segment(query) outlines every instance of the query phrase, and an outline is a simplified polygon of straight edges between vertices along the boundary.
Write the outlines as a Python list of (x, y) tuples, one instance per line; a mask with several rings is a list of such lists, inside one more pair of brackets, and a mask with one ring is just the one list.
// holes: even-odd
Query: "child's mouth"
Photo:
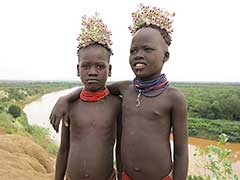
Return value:
[(86, 83), (90, 83), (88, 84), (93, 83), (98, 83), (98, 80), (94, 79), (90, 79), (86, 81), (88, 82)]
[(145, 68), (146, 64), (142, 63), (136, 63), (135, 65), (134, 63), (134, 68), (137, 70), (143, 70), (141, 69)]

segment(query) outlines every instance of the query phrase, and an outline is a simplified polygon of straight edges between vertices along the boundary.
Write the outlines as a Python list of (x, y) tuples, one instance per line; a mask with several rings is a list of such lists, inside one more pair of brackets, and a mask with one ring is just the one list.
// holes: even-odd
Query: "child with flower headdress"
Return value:
[(82, 27), (80, 35), (78, 39), (79, 41), (78, 52), (77, 50), (79, 64), (77, 66), (77, 71), (84, 85), (84, 87), (76, 99), (69, 104), (69, 111), (68, 115), (69, 123), (69, 127), (62, 126), (61, 138), (61, 142), (57, 157), (56, 165), (55, 180), (63, 180), (65, 175), (67, 180), (84, 180), (88, 179), (95, 180), (115, 180), (116, 178), (113, 162), (113, 149), (117, 132), (116, 127), (121, 113), (121, 101), (119, 97), (111, 95), (105, 84), (107, 77), (111, 75), (111, 66), (109, 63), (112, 52), (110, 48), (111, 42), (110, 38), (111, 32), (107, 30), (107, 27), (97, 15), (87, 18), (85, 15), (82, 20)]
[[(139, 10), (132, 14), (133, 20), (133, 25), (128, 27), (133, 35), (131, 44), (129, 60), (131, 68), (136, 76), (133, 81), (127, 81), (115, 83), (109, 86), (110, 92), (114, 94), (122, 94), (122, 125), (118, 128), (121, 128), (121, 160), (123, 165), (120, 169), (119, 175), (121, 176), (121, 180), (186, 180), (188, 168), (188, 144), (187, 115), (185, 99), (182, 93), (177, 89), (170, 86), (165, 75), (161, 73), (163, 65), (169, 58), (168, 48), (171, 43), (172, 23), (172, 17), (175, 15), (163, 10), (149, 6), (145, 6), (141, 4)], [(60, 119), (56, 115), (60, 116), (66, 112), (67, 103), (76, 98), (77, 90), (76, 92), (66, 96), (55, 105), (56, 109), (53, 110), (51, 118), (55, 124), (53, 124), (54, 128), (58, 127)], [(170, 135), (171, 131), (173, 135), (173, 150), (171, 150), (170, 141)], [(61, 104), (65, 107), (63, 109), (59, 108)], [(173, 159), (170, 155), (173, 154)]]

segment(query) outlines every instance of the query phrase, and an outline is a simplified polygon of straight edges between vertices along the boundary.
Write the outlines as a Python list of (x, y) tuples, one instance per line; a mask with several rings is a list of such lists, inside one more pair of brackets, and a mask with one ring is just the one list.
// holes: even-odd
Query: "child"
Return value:
[(84, 180), (88, 179), (95, 180), (115, 180), (115, 174), (113, 164), (113, 150), (116, 134), (116, 125), (121, 108), (121, 102), (119, 97), (111, 95), (105, 85), (107, 78), (111, 73), (111, 66), (109, 63), (110, 57), (112, 53), (110, 48), (111, 42), (110, 37), (110, 33), (106, 28), (101, 19), (94, 16), (91, 18), (87, 18), (84, 15), (83, 19), (81, 33), (79, 37), (78, 58), (79, 63), (77, 67), (78, 73), (84, 85), (84, 87), (80, 94), (80, 97), (73, 101), (69, 105), (69, 127), (62, 126), (61, 143), (57, 157), (55, 179), (58, 180), (63, 180), (65, 175), (68, 180)]
[[(187, 116), (185, 100), (181, 92), (175, 88), (169, 86), (168, 82), (164, 74), (161, 74), (162, 66), (169, 58), (168, 47), (171, 43), (172, 21), (169, 19), (174, 15), (165, 11), (147, 6), (140, 5), (140, 10), (132, 14), (133, 18), (133, 26), (130, 27), (133, 37), (131, 45), (129, 61), (132, 69), (136, 76), (133, 82), (129, 81), (120, 82), (109, 86), (111, 93), (122, 94), (122, 125), (121, 148), (121, 158), (123, 166), (122, 172), (120, 172), (122, 176), (122, 180), (166, 180), (171, 179), (170, 174), (174, 180), (186, 180), (187, 176), (188, 162), (188, 147)], [(55, 129), (58, 125), (60, 120), (59, 115), (67, 114), (67, 102), (71, 102), (79, 91), (76, 91), (69, 95), (60, 99), (53, 110), (50, 118)], [(170, 137), (171, 130), (172, 128), (174, 146), (173, 153), (173, 163), (171, 158)]]

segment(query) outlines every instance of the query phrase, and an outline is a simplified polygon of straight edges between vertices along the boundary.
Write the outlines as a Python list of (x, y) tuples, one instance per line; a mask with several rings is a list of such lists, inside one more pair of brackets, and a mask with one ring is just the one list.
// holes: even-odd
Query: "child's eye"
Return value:
[(102, 65), (97, 65), (97, 69), (100, 70), (104, 68), (106, 66)]
[(137, 50), (135, 49), (130, 49), (130, 54), (133, 54), (137, 52)]
[(145, 47), (147, 48), (144, 48), (146, 52), (151, 52), (155, 49), (149, 47)]
[(81, 67), (81, 68), (86, 69), (88, 69), (90, 66), (86, 64), (82, 64)]

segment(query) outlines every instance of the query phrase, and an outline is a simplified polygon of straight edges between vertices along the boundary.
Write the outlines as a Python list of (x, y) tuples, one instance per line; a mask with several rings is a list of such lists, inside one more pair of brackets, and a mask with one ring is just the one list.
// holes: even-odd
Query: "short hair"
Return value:
[(150, 24), (152, 25), (146, 26), (143, 27), (150, 27), (159, 31), (161, 34), (164, 40), (169, 47), (171, 44), (172, 39), (170, 35), (166, 30), (167, 29), (163, 29), (158, 26), (154, 25)]
[(102, 44), (101, 44), (97, 42), (93, 43), (95, 44), (91, 44), (87, 46), (83, 47), (78, 46), (77, 50), (77, 54), (79, 57), (80, 50), (89, 46), (94, 45), (99, 45), (106, 49), (109, 53), (110, 56), (113, 55), (113, 51), (112, 50), (109, 46)]
[(77, 54), (79, 58), (80, 54), (80, 50), (84, 49), (90, 46), (100, 46), (104, 48), (108, 53), (108, 62), (110, 62), (110, 58), (112, 54), (113, 55), (112, 51), (109, 47), (99, 43), (93, 43), (95, 44), (91, 44), (87, 46), (83, 47), (78, 47)]

